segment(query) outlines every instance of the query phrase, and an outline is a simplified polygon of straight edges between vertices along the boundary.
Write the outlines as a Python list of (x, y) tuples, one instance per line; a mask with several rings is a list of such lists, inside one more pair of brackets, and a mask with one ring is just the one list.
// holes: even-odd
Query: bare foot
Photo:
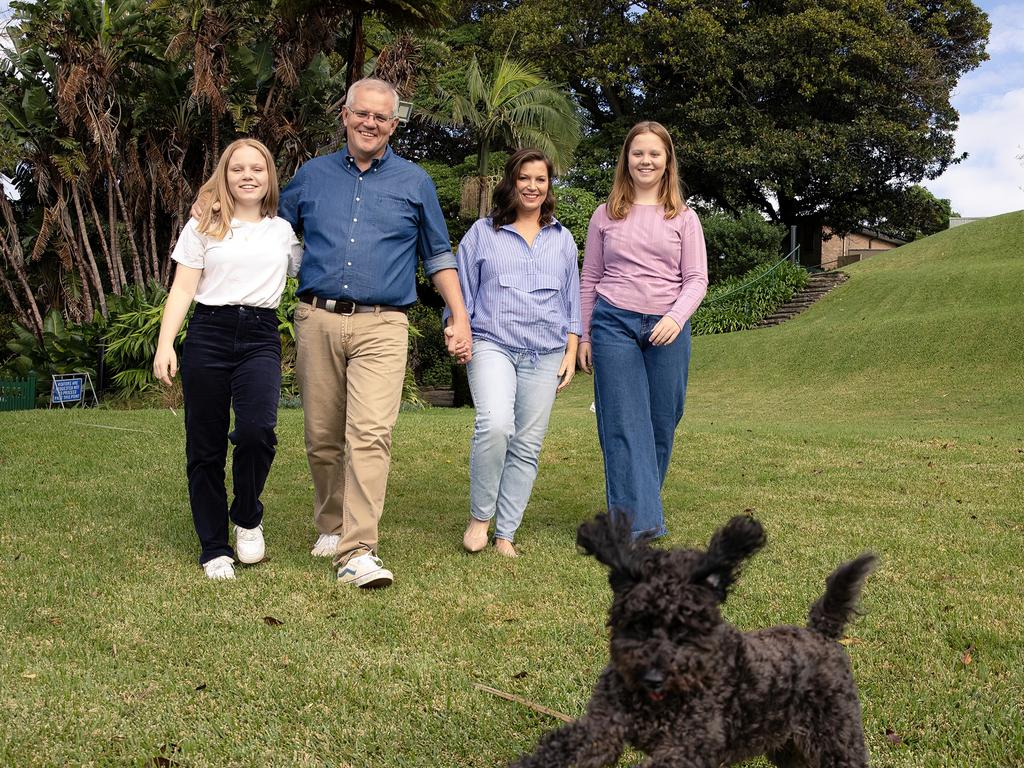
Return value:
[(504, 539), (496, 538), (494, 546), (497, 553), (507, 557), (514, 558), (519, 556), (512, 543)]
[(473, 553), (481, 551), (487, 546), (489, 521), (480, 521), (470, 517), (463, 539), (463, 546), (469, 552)]

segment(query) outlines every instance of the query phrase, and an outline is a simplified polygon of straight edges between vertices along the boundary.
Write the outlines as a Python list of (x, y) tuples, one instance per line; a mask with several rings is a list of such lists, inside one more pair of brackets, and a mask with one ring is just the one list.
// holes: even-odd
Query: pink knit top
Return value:
[(708, 281), (706, 250), (702, 227), (696, 214), (688, 208), (667, 221), (661, 205), (633, 205), (625, 219), (611, 220), (603, 203), (590, 219), (581, 278), (581, 310), (583, 330), (581, 341), (590, 341), (590, 323), (597, 294), (618, 308), (646, 314), (669, 315), (681, 328), (699, 305), (706, 292)]

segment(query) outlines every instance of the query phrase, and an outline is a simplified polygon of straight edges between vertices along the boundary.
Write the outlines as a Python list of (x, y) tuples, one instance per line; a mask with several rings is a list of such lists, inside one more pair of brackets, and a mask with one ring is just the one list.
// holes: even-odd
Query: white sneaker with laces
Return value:
[(235, 547), (237, 557), (240, 562), (246, 564), (252, 564), (260, 562), (265, 557), (265, 543), (262, 524), (254, 528), (248, 529), (235, 525), (236, 542)]
[(337, 546), (340, 540), (340, 536), (335, 534), (320, 534), (311, 551), (311, 555), (315, 557), (333, 557), (336, 553)]
[(363, 588), (379, 588), (391, 585), (394, 579), (392, 572), (383, 567), (381, 559), (368, 552), (352, 558), (344, 565), (339, 567), (337, 573), (337, 580), (339, 584), (349, 584)]
[(233, 559), (229, 556), (224, 555), (212, 559), (203, 564), (204, 571), (208, 579), (215, 580), (230, 580), (235, 578), (233, 563)]

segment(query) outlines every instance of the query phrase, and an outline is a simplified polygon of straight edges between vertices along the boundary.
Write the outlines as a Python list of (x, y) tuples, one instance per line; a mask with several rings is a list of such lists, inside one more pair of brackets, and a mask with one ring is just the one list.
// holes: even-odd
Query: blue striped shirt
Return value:
[(490, 341), (519, 352), (551, 353), (565, 348), (568, 334), (581, 334), (578, 250), (570, 231), (556, 221), (542, 228), (531, 247), (510, 223), (495, 231), (490, 217), (476, 221), (460, 242), (457, 252), (458, 272), (474, 338)]

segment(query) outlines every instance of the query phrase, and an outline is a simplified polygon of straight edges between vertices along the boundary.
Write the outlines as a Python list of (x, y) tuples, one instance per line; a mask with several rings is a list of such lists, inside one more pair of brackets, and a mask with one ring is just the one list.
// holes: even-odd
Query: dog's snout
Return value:
[(664, 684), (665, 680), (665, 676), (663, 672), (656, 668), (649, 668), (644, 674), (642, 680), (643, 685), (649, 690), (658, 691)]

